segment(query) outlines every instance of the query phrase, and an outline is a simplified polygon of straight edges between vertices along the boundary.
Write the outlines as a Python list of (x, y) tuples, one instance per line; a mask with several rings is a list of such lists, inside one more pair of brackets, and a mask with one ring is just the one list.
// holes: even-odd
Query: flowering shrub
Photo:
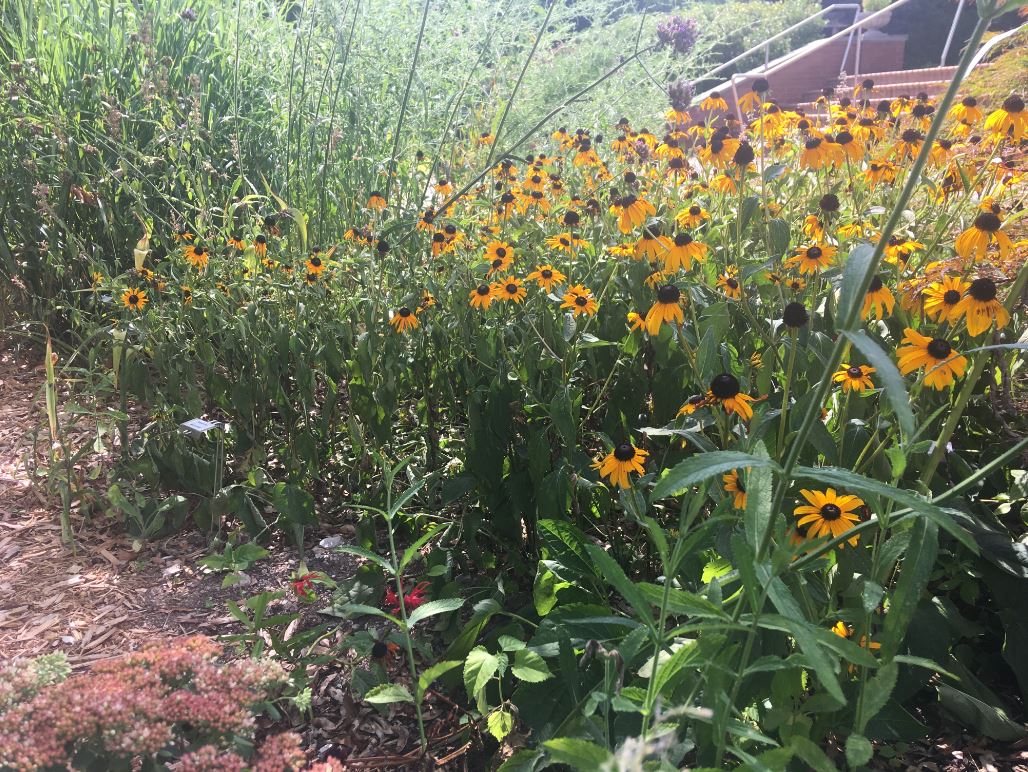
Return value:
[[(196, 760), (218, 758), (225, 769), (235, 769), (228, 760), (244, 761), (229, 750), (235, 737), (252, 737), (255, 711), (274, 699), (285, 675), (275, 663), (247, 659), (221, 665), (217, 660), (222, 648), (203, 636), (149, 645), (140, 651), (96, 666), (88, 673), (71, 677), (58, 683), (39, 684), (31, 691), (23, 687), (0, 713), (0, 769), (62, 768), (70, 763), (77, 768), (130, 769), (134, 758), (168, 759), (197, 746), (204, 746), (183, 756), (184, 768), (197, 769)], [(292, 739), (269, 739), (258, 754), (271, 769), (296, 768), (305, 760)]]

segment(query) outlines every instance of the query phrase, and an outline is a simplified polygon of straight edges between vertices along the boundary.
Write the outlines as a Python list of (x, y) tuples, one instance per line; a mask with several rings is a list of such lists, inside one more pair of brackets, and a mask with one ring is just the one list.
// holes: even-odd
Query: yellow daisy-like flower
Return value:
[(733, 266), (728, 266), (724, 272), (720, 274), (717, 280), (717, 285), (729, 298), (738, 299), (742, 297), (742, 285), (738, 278), (738, 270)]
[(669, 246), (668, 242), (661, 233), (661, 229), (658, 223), (642, 228), (642, 234), (636, 243), (633, 255), (634, 259), (639, 260), (644, 258), (652, 262), (667, 251)]
[(626, 317), (626, 322), (629, 326), (631, 331), (642, 330), (645, 328), (645, 322), (642, 316), (636, 312), (629, 312)]
[(527, 292), (520, 279), (513, 277), (508, 277), (497, 280), (493, 285), (494, 294), (501, 300), (522, 303), (527, 296)]
[(969, 287), (970, 283), (958, 277), (944, 277), (941, 282), (933, 282), (924, 292), (924, 312), (927, 317), (940, 322), (954, 323), (960, 318), (961, 312), (957, 310), (960, 303)]
[(989, 115), (985, 122), (985, 129), (991, 132), (998, 137), (1008, 137), (1015, 143), (1019, 143), (1028, 133), (1028, 115), (1024, 99), (1016, 95), (1012, 95), (1003, 102), (1001, 107)]
[(199, 270), (203, 270), (209, 262), (209, 253), (205, 247), (196, 245), (189, 245), (182, 248), (183, 254), (186, 260), (195, 268)]
[(672, 273), (682, 270), (690, 270), (694, 260), (701, 263), (705, 261), (709, 250), (708, 245), (693, 240), (692, 236), (687, 233), (678, 233), (670, 242), (668, 248), (661, 256), (664, 272)]
[(864, 319), (868, 319), (871, 315), (880, 320), (892, 314), (895, 304), (895, 299), (890, 289), (884, 285), (880, 277), (876, 275), (872, 280), (864, 299), (861, 314)]
[(1009, 254), (1013, 246), (1011, 239), (1001, 228), (1002, 222), (998, 215), (990, 211), (980, 213), (975, 219), (971, 227), (967, 229), (957, 237), (954, 248), (958, 255), (965, 259), (981, 260), (985, 257), (989, 244), (994, 243), (998, 246), (1001, 259), (1005, 260)]
[(726, 493), (732, 495), (733, 499), (733, 507), (740, 510), (745, 510), (747, 501), (747, 493), (744, 485), (737, 470), (733, 470), (723, 475), (723, 486)]
[(716, 111), (728, 112), (728, 106), (726, 101), (719, 92), (715, 91), (710, 93), (707, 97), (700, 102), (700, 109), (707, 111)]
[(232, 234), (227, 240), (227, 245), (241, 252), (245, 250), (247, 246), (247, 244), (240, 234)]
[[(801, 489), (800, 493), (808, 503), (795, 508), (794, 513), (798, 518), (797, 525), (801, 528), (806, 527), (805, 535), (807, 539), (814, 539), (825, 536), (837, 538), (847, 533), (861, 518), (853, 511), (864, 506), (863, 500), (851, 494), (839, 495), (834, 488), (829, 488), (824, 491)], [(845, 541), (851, 546), (856, 546), (859, 539), (859, 533)]]
[(267, 254), (267, 238), (262, 234), (260, 234), (255, 237), (253, 246), (255, 255), (259, 258), (264, 258)]
[(801, 247), (794, 256), (785, 261), (785, 265), (789, 267), (796, 267), (803, 274), (815, 274), (830, 266), (834, 260), (837, 250), (834, 246), (826, 244), (814, 244), (805, 247)]
[(979, 106), (976, 97), (970, 96), (964, 98), (950, 109), (948, 116), (953, 120), (972, 125), (981, 121), (984, 116)]
[(791, 277), (785, 281), (785, 286), (795, 293), (803, 292), (807, 285), (806, 280), (800, 277)]
[(708, 401), (707, 396), (702, 394), (689, 397), (685, 404), (681, 407), (677, 413), (679, 417), (693, 414), (697, 410), (709, 404)]
[(508, 244), (502, 241), (494, 240), (487, 244), (483, 259), (490, 265), (488, 275), (491, 276), (497, 273), (506, 272), (510, 267), (514, 258), (514, 249)]
[(193, 300), (193, 291), (189, 286), (183, 285), (180, 288), (183, 303), (187, 304), (191, 304)]
[(700, 205), (694, 204), (689, 207), (680, 211), (675, 217), (676, 222), (682, 227), (694, 228), (700, 225), (704, 222), (710, 219), (710, 213)]
[(954, 382), (955, 378), (963, 376), (967, 366), (967, 359), (954, 350), (947, 340), (939, 338), (929, 338), (908, 327), (901, 344), (897, 350), (898, 364), (901, 374), (906, 375), (921, 368), (925, 369), (924, 384), (937, 390), (941, 390)]
[(370, 194), (366, 204), (367, 208), (374, 211), (382, 211), (386, 206), (386, 200), (380, 192), (375, 191)]
[(406, 333), (418, 327), (419, 323), (415, 312), (406, 306), (402, 306), (390, 319), (390, 323), (398, 333)]
[(563, 232), (547, 238), (545, 243), (550, 248), (571, 253), (576, 249), (581, 249), (590, 247), (589, 242), (583, 239), (574, 237), (572, 233), (568, 232)]
[(611, 214), (618, 214), (618, 228), (623, 233), (628, 233), (644, 223), (647, 218), (656, 214), (656, 210), (654, 206), (644, 199), (639, 198), (632, 193), (619, 199), (610, 208)]
[(812, 137), (806, 140), (799, 159), (800, 167), (818, 170), (833, 165), (837, 159), (841, 160), (841, 154), (837, 146), (818, 137)]
[(566, 280), (566, 276), (558, 270), (554, 269), (551, 264), (537, 266), (536, 270), (528, 274), (526, 279), (536, 281), (541, 288), (550, 293), (556, 285), (563, 284)]
[(982, 277), (971, 281), (964, 296), (953, 310), (955, 314), (964, 316), (968, 332), (973, 337), (985, 332), (995, 322), (997, 329), (1003, 328), (1010, 320), (1009, 312), (997, 298), (997, 288), (994, 281), (986, 277)]
[(594, 315), (598, 309), (598, 305), (591, 291), (582, 285), (572, 285), (565, 294), (560, 308), (571, 310), (574, 317), (584, 314), (590, 316)]
[(141, 289), (130, 288), (123, 292), (121, 299), (124, 307), (138, 312), (143, 310), (149, 301), (145, 290)]
[(727, 412), (734, 412), (744, 420), (749, 420), (754, 415), (750, 403), (754, 398), (742, 393), (739, 381), (732, 374), (722, 373), (714, 378), (710, 384), (707, 398), (709, 402), (719, 401)]
[(483, 310), (488, 309), (492, 302), (497, 299), (493, 285), (482, 283), (469, 293), (471, 306)]
[(319, 274), (325, 270), (327, 266), (325, 260), (320, 253), (315, 252), (309, 256), (306, 262), (306, 270), (311, 273)]
[(866, 365), (856, 366), (845, 363), (840, 363), (838, 371), (834, 373), (833, 378), (834, 382), (841, 383), (844, 391), (854, 391), (862, 393), (875, 387), (870, 376), (876, 369)]
[(606, 477), (610, 482), (621, 488), (628, 488), (632, 486), (628, 475), (633, 472), (641, 475), (645, 473), (643, 464), (649, 452), (634, 446), (630, 441), (619, 445), (611, 452), (591, 465), (598, 470), (601, 477)]
[(684, 316), (682, 308), (682, 297), (681, 292), (677, 286), (669, 284), (659, 288), (657, 292), (657, 299), (647, 314), (645, 322), (647, 333), (652, 336), (658, 336), (661, 324), (674, 322), (680, 325), (684, 323)]
[(188, 227), (184, 227), (174, 234), (174, 240), (179, 243), (182, 243), (191, 241), (195, 238), (195, 234)]

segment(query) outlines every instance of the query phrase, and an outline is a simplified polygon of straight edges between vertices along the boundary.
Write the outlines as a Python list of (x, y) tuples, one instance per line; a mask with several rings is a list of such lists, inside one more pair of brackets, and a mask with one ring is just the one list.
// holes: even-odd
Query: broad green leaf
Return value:
[[(780, 615), (762, 615), (761, 623), (775, 621), (784, 627), (795, 640), (798, 647), (808, 659), (820, 682), (830, 696), (841, 705), (846, 702), (842, 689), (834, 670), (832, 661), (826, 654), (819, 640), (814, 627), (801, 619), (795, 619)], [(774, 604), (774, 594), (771, 600)]]
[(933, 522), (918, 518), (911, 530), (911, 539), (900, 567), (900, 577), (890, 598), (889, 612), (886, 616), (882, 639), (881, 655), (886, 661), (892, 658), (898, 651), (922, 594), (930, 578), (938, 552), (938, 529)]
[(381, 617), (389, 620), (400, 626), (402, 625), (402, 620), (382, 610), (375, 607), (356, 603), (341, 603), (333, 607), (333, 615), (339, 616), (368, 615)]
[(385, 704), (399, 702), (413, 702), (413, 698), (408, 690), (403, 685), (391, 683), (389, 684), (381, 684), (372, 688), (364, 695), (364, 701), (375, 704)]
[(650, 497), (652, 501), (682, 494), (694, 485), (717, 475), (723, 474), (734, 469), (745, 469), (769, 468), (777, 471), (779, 466), (769, 459), (738, 451), (714, 451), (693, 456), (678, 464), (656, 483)]
[(372, 561), (380, 566), (390, 575), (394, 573), (391, 565), (387, 559), (370, 551), (354, 545), (342, 545), (333, 549), (337, 552), (352, 554), (366, 559)]
[(915, 432), (915, 420), (911, 407), (905, 381), (889, 355), (863, 330), (853, 330), (843, 333), (846, 337), (876, 371), (874, 377), (881, 381), (886, 396), (905, 437), (911, 437)]
[(526, 648), (527, 644), (523, 641), (509, 635), (500, 635), (497, 641), (501, 648), (503, 650), (508, 652), (519, 651)]
[(626, 599), (646, 626), (652, 627), (654, 623), (648, 600), (642, 592), (626, 575), (618, 563), (605, 551), (595, 545), (587, 544), (586, 549), (593, 562), (600, 570), (606, 581)]
[(427, 602), (417, 607), (408, 617), (408, 624), (410, 628), (418, 623), (432, 616), (455, 611), (463, 605), (463, 599), (459, 598), (444, 598)]
[[(673, 615), (684, 615), (693, 617), (722, 619), (726, 616), (718, 607), (705, 598), (687, 591), (672, 587), (667, 592), (667, 610)], [(653, 606), (660, 607), (663, 602), (665, 590), (664, 586), (637, 581), (636, 586)]]
[(852, 318), (847, 328), (857, 327), (860, 323), (860, 310), (865, 294), (862, 290), (866, 283), (870, 281), (868, 277), (872, 270), (875, 247), (868, 243), (862, 242), (855, 245), (846, 257), (840, 289), (839, 303), (837, 318), (840, 322), (840, 326), (844, 325), (847, 318)]
[[(679, 646), (667, 660), (658, 664), (656, 679), (654, 685), (654, 697), (660, 696), (667, 685), (676, 675), (691, 664), (700, 655), (700, 647), (696, 641), (688, 641)], [(672, 695), (662, 695), (667, 699)]]
[(832, 467), (797, 467), (793, 477), (810, 479), (826, 485), (837, 486), (855, 493), (881, 496), (894, 501), (920, 514), (955, 538), (975, 554), (979, 554), (979, 548), (970, 534), (957, 524), (953, 518), (945, 510), (909, 491), (900, 489), (874, 479), (843, 469)]
[(847, 738), (845, 746), (846, 760), (851, 768), (857, 768), (863, 766), (872, 759), (873, 753), (873, 747), (867, 738), (858, 734), (853, 734)]
[(899, 671), (899, 667), (895, 661), (891, 661), (882, 666), (870, 681), (864, 686), (860, 703), (860, 709), (856, 725), (859, 731), (864, 731), (869, 720), (885, 707), (895, 687)]
[(513, 730), (514, 724), (514, 717), (511, 712), (503, 708), (498, 708), (487, 715), (487, 728), (490, 733), (497, 741), (501, 741)]
[[(771, 469), (766, 467), (758, 467), (747, 472), (742, 469), (738, 470), (739, 478), (744, 485), (747, 495), (744, 517), (744, 524), (747, 541), (753, 547), (757, 547), (769, 525), (772, 514), (771, 508), (772, 496), (773, 473)], [(759, 441), (754, 450), (754, 455), (763, 459), (769, 459), (764, 443)]]
[(941, 705), (964, 724), (975, 728), (984, 735), (1003, 742), (1013, 742), (1021, 739), (1026, 735), (1024, 726), (1011, 720), (1003, 709), (984, 702), (958, 689), (940, 683), (937, 688)]
[(545, 519), (538, 522), (537, 526), (540, 537), (549, 554), (550, 559), (558, 562), (579, 576), (597, 576), (596, 571), (585, 550), (587, 539), (576, 527), (564, 521)]
[(500, 666), (500, 661), (498, 657), (488, 652), (484, 646), (477, 646), (468, 653), (464, 666), (464, 681), (469, 699), (474, 700), (482, 692), (489, 681), (497, 672)]
[(564, 587), (571, 586), (568, 582), (559, 581), (556, 575), (550, 570), (545, 561), (539, 561), (533, 585), (533, 601), (537, 614), (541, 617), (547, 616), (557, 602), (557, 591)]
[(515, 677), (523, 681), (534, 683), (547, 680), (553, 676), (546, 663), (539, 654), (528, 649), (520, 649), (515, 651), (513, 664), (511, 671)]
[(497, 772), (535, 772), (544, 755), (543, 749), (522, 749), (515, 753), (500, 766)]
[(429, 687), (433, 681), (450, 671), (462, 665), (461, 661), (453, 660), (444, 661), (438, 662), (423, 670), (419, 673), (418, 687), (420, 693), (424, 693)]
[(793, 735), (789, 740), (789, 745), (798, 757), (816, 772), (836, 772), (838, 767), (829, 759), (820, 746), (809, 739), (800, 735)]
[(396, 500), (392, 502), (392, 506), (389, 515), (394, 516), (403, 508), (406, 503), (412, 499), (425, 484), (427, 478), (421, 478), (415, 482), (402, 493)]
[(556, 762), (566, 764), (574, 769), (583, 772), (594, 772), (612, 759), (611, 753), (605, 748), (584, 739), (572, 738), (556, 738), (543, 743), (551, 758)]

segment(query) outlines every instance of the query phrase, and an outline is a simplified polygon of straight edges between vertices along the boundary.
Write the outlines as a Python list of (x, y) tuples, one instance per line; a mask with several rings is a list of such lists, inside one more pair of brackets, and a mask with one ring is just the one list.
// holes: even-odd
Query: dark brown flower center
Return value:
[(995, 300), (997, 296), (997, 288), (995, 284), (991, 279), (985, 278), (980, 278), (973, 281), (970, 286), (968, 292), (971, 297), (980, 302), (989, 302)]
[(505, 289), (508, 294), (517, 294), (518, 290), (518, 286), (513, 283), (508, 283)]
[(692, 237), (686, 233), (680, 233), (675, 236), (674, 242), (677, 247), (683, 247), (689, 244), (693, 241)]
[(815, 260), (821, 258), (823, 254), (821, 247), (813, 246), (807, 249), (806, 256), (810, 259)]
[(701, 215), (702, 209), (699, 205), (694, 205), (689, 208), (689, 214), (694, 217)]
[(310, 265), (316, 268), (321, 266), (322, 262), (320, 258), (316, 256), (312, 256), (310, 259)]
[(635, 448), (629, 443), (624, 443), (619, 445), (614, 449), (613, 454), (618, 461), (625, 462), (633, 459), (636, 453)]
[(948, 341), (937, 338), (931, 341), (926, 347), (927, 353), (935, 359), (940, 360), (944, 360), (949, 358), (952, 352), (952, 348)]
[(1016, 95), (1011, 95), (1002, 103), (1002, 109), (1008, 113), (1022, 113), (1025, 109), (1025, 103), (1023, 99)]
[(951, 290), (946, 291), (943, 295), (943, 303), (947, 305), (955, 305), (960, 301), (961, 297), (960, 293), (956, 290)]
[(734, 397), (740, 393), (740, 386), (739, 382), (733, 375), (726, 373), (722, 373), (714, 378), (710, 384), (710, 392), (717, 398), (721, 400), (726, 400)]
[(659, 288), (657, 294), (658, 301), (663, 304), (677, 304), (681, 297), (681, 293), (678, 287), (674, 285), (666, 285)]
[(835, 504), (827, 503), (822, 506), (820, 510), (820, 514), (823, 520), (831, 522), (840, 519), (842, 515), (840, 507)]
[(995, 214), (991, 212), (982, 212), (976, 218), (974, 222), (974, 227), (989, 233), (993, 233), (999, 230), (1002, 224), (1000, 218)]
[(850, 378), (857, 379), (863, 377), (863, 372), (861, 367), (857, 366), (852, 366), (847, 369), (847, 374)]
[(407, 307), (401, 307), (398, 311), (398, 315), (402, 318), (406, 318), (412, 315), (412, 311)]
[(139, 300), (139, 296), (135, 294), (131, 294), (129, 297), (129, 302), (132, 306), (137, 304)]
[(725, 283), (730, 289), (734, 290), (739, 287), (739, 282), (734, 278), (728, 278)]
[(822, 143), (822, 139), (816, 137), (806, 141), (805, 146), (806, 150), (814, 150), (818, 148)]
[(576, 296), (575, 301), (574, 301), (577, 306), (582, 307), (586, 306), (588, 302), (587, 298), (583, 296)]
[(540, 272), (541, 278), (548, 280), (553, 277), (553, 271), (549, 269), (545, 269)]
[(875, 293), (879, 291), (883, 288), (883, 283), (880, 277), (876, 275), (873, 278), (870, 284), (868, 292)]
[(498, 258), (505, 258), (507, 253), (505, 248), (498, 247), (495, 252)]
[(479, 296), (486, 296), (490, 293), (490, 289), (488, 285), (484, 284), (480, 284), (477, 288), (476, 291)]

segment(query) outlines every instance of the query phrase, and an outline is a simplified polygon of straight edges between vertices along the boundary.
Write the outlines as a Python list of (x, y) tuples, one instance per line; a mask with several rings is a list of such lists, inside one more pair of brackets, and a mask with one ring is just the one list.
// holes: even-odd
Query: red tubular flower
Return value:
[[(413, 589), (403, 594), (403, 603), (406, 610), (409, 613), (429, 600), (425, 594), (430, 584), (424, 581), (417, 584)], [(398, 597), (395, 591), (392, 587), (388, 587), (385, 592), (383, 603), (385, 608), (395, 615), (400, 614), (400, 605)]]

